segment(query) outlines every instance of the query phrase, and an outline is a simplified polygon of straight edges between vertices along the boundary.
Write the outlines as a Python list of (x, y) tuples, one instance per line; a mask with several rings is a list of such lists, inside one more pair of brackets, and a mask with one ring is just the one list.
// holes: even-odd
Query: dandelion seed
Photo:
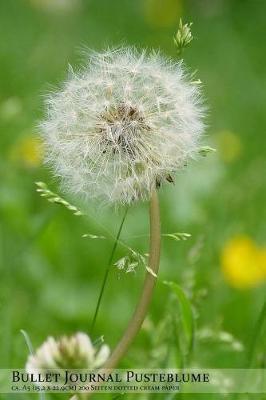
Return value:
[(46, 149), (46, 160), (51, 165), (56, 176), (60, 177), (64, 188), (85, 198), (97, 198), (109, 203), (130, 203), (136, 200), (149, 199), (152, 191), (166, 181), (172, 182), (174, 173), (185, 165), (199, 150), (200, 138), (204, 129), (203, 118), (204, 110), (201, 99), (199, 86), (190, 82), (185, 73), (181, 62), (175, 63), (154, 52), (150, 53), (146, 51), (139, 52), (132, 48), (122, 48), (116, 50), (90, 54), (87, 65), (80, 73), (71, 72), (70, 77), (61, 90), (50, 95), (47, 100), (47, 119), (41, 124), (42, 134)]

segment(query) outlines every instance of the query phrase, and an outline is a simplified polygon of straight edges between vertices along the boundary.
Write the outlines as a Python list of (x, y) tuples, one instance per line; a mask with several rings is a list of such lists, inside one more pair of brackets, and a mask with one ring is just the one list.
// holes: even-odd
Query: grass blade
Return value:
[(184, 332), (184, 335), (186, 339), (188, 348), (188, 353), (190, 353), (192, 349), (194, 341), (194, 318), (192, 308), (190, 302), (182, 288), (177, 284), (175, 282), (169, 281), (164, 281), (163, 283), (169, 287), (175, 295), (177, 298), (179, 303), (181, 315), (181, 321)]
[[(21, 329), (20, 331), (24, 338), (30, 354), (33, 355), (34, 353), (34, 349), (31, 341), (29, 336), (25, 330)], [(38, 395), (40, 400), (45, 400), (45, 394), (43, 393), (41, 393)]]

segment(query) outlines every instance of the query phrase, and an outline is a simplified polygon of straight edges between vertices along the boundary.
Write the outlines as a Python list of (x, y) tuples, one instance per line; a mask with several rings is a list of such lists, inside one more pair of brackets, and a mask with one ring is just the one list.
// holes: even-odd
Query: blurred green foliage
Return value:
[[(27, 139), (38, 133), (38, 121), (43, 115), (42, 96), (54, 88), (67, 76), (68, 63), (77, 69), (82, 63), (82, 53), (87, 47), (97, 49), (122, 43), (159, 48), (167, 55), (177, 57), (173, 39), (180, 16), (185, 22), (193, 21), (193, 43), (183, 54), (191, 71), (197, 70), (196, 77), (202, 80), (209, 110), (207, 144), (217, 148), (217, 153), (213, 153), (193, 164), (177, 177), (175, 186), (170, 185), (161, 191), (162, 228), (164, 233), (187, 231), (193, 236), (186, 241), (174, 241), (164, 237), (160, 275), (149, 317), (122, 366), (138, 367), (145, 365), (179, 367), (180, 361), (180, 306), (163, 280), (176, 282), (186, 293), (192, 305), (196, 329), (194, 346), (188, 365), (218, 368), (240, 368), (248, 365), (251, 352), (253, 367), (265, 367), (263, 335), (256, 337), (256, 325), (264, 300), (265, 286), (240, 290), (230, 287), (222, 274), (220, 256), (225, 243), (235, 235), (248, 235), (260, 246), (265, 245), (265, 166), (266, 84), (265, 24), (266, 2), (249, 0), (165, 0), (60, 0), (1, 0), (0, 5), (0, 127), (1, 131), (0, 192), (0, 368), (23, 368), (28, 351), (19, 329), (26, 329), (36, 348), (50, 335), (57, 336), (78, 331), (88, 332), (104, 272), (112, 247), (112, 241), (81, 238), (84, 233), (102, 234), (96, 220), (116, 234), (124, 210), (99, 209), (95, 204), (80, 204), (76, 199), (65, 197), (88, 213), (88, 218), (78, 217), (57, 204), (50, 204), (36, 193), (34, 181), (45, 181), (56, 193), (60, 191), (50, 174), (31, 153), (33, 144)], [(95, 330), (95, 337), (102, 335), (111, 347), (116, 343), (132, 312), (145, 271), (141, 266), (133, 273), (126, 274), (114, 267), (107, 285)], [(147, 241), (133, 236), (146, 234), (148, 230), (147, 203), (130, 208), (122, 236), (132, 247), (143, 253), (147, 252)], [(116, 260), (126, 255), (123, 248), (118, 248)], [(169, 319), (169, 312), (177, 322), (174, 326)], [(14, 395), (1, 395), (2, 399), (12, 399)], [(219, 395), (209, 395), (208, 399), (220, 399)], [(141, 400), (152, 396), (133, 395)], [(196, 395), (200, 399), (206, 399), (206, 395)], [(182, 395), (188, 399), (196, 396)]]

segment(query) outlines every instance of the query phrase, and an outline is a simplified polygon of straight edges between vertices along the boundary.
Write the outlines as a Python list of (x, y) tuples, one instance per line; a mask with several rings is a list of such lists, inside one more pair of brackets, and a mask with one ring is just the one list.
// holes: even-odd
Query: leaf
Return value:
[(44, 182), (40, 182), (36, 182), (34, 183), (38, 186), (37, 187), (36, 191), (41, 194), (40, 195), (41, 197), (45, 197), (49, 202), (61, 205), (73, 212), (74, 215), (79, 216), (83, 215), (83, 213), (75, 206), (71, 204), (57, 194), (51, 191)]
[(180, 306), (181, 318), (182, 323), (184, 332), (188, 346), (188, 352), (189, 354), (193, 346), (194, 340), (194, 318), (192, 309), (191, 304), (182, 288), (177, 284), (175, 282), (169, 281), (164, 281), (163, 283), (169, 287), (173, 292), (176, 296), (178, 300)]
[[(255, 364), (256, 358), (256, 353), (258, 353), (259, 349), (261, 346), (265, 349), (266, 339), (266, 301), (264, 301), (261, 312), (259, 314), (258, 319), (255, 325), (248, 352), (247, 357), (247, 368), (256, 368), (256, 362)], [(261, 350), (263, 351), (264, 354), (265, 350)]]
[(168, 234), (162, 234), (163, 237), (167, 237), (173, 239), (177, 241), (183, 240), (184, 241), (191, 237), (191, 234), (187, 233), (170, 233)]
[(104, 236), (100, 236), (99, 234), (99, 236), (94, 234), (86, 233), (88, 234), (83, 234), (82, 236), (83, 238), (96, 239), (106, 239), (106, 237)]
[(21, 329), (20, 331), (24, 338), (28, 348), (30, 354), (33, 355), (34, 353), (34, 351), (31, 340), (30, 340), (29, 336), (26, 331)]

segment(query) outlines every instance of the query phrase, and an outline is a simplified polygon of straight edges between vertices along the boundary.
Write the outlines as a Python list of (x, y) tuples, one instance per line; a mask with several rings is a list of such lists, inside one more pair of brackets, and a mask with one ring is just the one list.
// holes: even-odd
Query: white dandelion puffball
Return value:
[(90, 54), (85, 68), (77, 73), (72, 72), (60, 91), (49, 96), (47, 100), (47, 119), (40, 125), (46, 149), (46, 160), (52, 167), (56, 176), (60, 177), (64, 188), (87, 198), (97, 198), (107, 202), (130, 203), (135, 200), (149, 198), (152, 190), (160, 185), (164, 180), (172, 181), (172, 174), (184, 166), (187, 162), (198, 150), (200, 138), (204, 128), (203, 120), (204, 108), (201, 101), (199, 84), (188, 81), (181, 62), (175, 63), (157, 53), (140, 52), (132, 48), (122, 48), (115, 50)]
[(29, 373), (36, 374), (53, 369), (92, 369), (100, 367), (103, 365), (109, 356), (110, 352), (108, 345), (102, 345), (98, 350), (94, 347), (88, 335), (84, 333), (78, 333), (70, 337), (64, 336), (56, 341), (53, 337), (49, 337), (36, 352), (35, 354), (29, 356), (26, 366), (26, 371)]

